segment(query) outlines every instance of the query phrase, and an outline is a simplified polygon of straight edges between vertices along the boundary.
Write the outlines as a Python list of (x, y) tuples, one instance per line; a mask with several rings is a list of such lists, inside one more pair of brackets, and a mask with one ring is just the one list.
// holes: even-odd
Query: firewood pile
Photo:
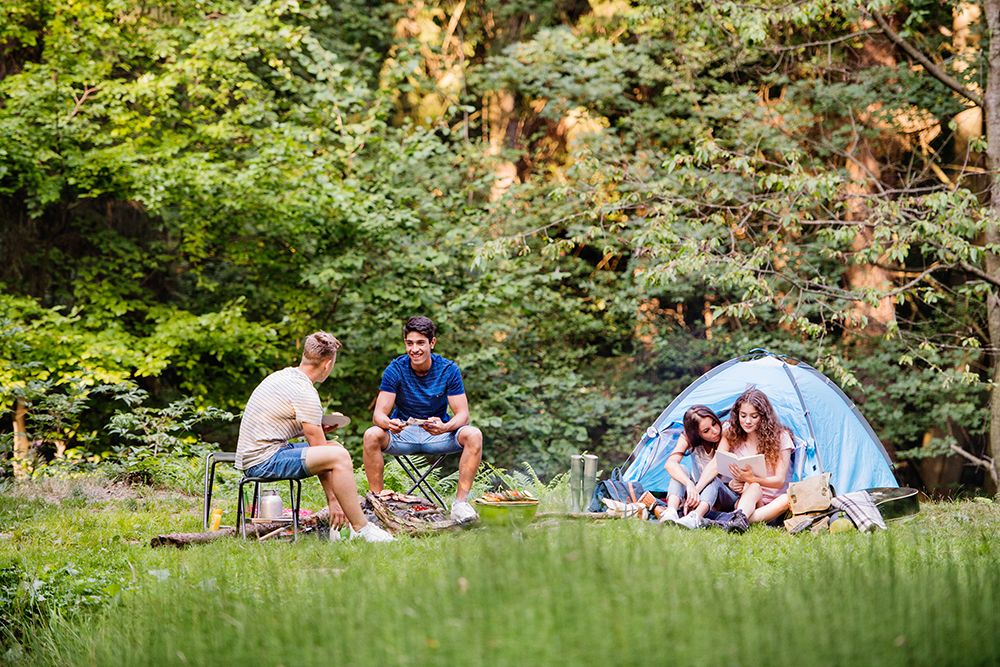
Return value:
[(446, 510), (420, 497), (394, 492), (385, 492), (378, 494), (369, 492), (362, 503), (362, 508), (370, 520), (372, 514), (377, 519), (377, 523), (392, 534), (403, 533), (414, 535), (427, 534), (443, 530), (448, 530), (464, 525), (451, 519)]

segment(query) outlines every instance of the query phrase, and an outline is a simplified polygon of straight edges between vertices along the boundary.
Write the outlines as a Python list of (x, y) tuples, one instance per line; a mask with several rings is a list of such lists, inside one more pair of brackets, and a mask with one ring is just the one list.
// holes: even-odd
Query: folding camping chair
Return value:
[(235, 464), (236, 456), (236, 452), (209, 452), (206, 457), (205, 466), (203, 508), (203, 530), (208, 530), (211, 513), (211, 500), (212, 498), (216, 465), (221, 462), (226, 463)]
[[(414, 484), (407, 492), (408, 495), (419, 489), (420, 494), (431, 503), (435, 503), (442, 508), (446, 507), (444, 502), (428, 481), (428, 476), (439, 467), (445, 457), (456, 453), (460, 453), (464, 450), (459, 444), (454, 450), (438, 454), (424, 455), (419, 452), (411, 454), (403, 454), (393, 455)], [(410, 457), (417, 455), (423, 455), (427, 461), (434, 456), (438, 457), (427, 466), (425, 470), (421, 473), (420, 469)]]
[(238, 492), (237, 523), (241, 536), (246, 540), (246, 524), (248, 520), (246, 508), (245, 486), (250, 483), (254, 484), (251, 508), (249, 514), (251, 519), (255, 518), (260, 510), (261, 498), (261, 485), (277, 483), (288, 481), (293, 531), (293, 542), (297, 541), (299, 534), (299, 517), (301, 506), (301, 480), (297, 479), (248, 477), (244, 475), (239, 484)]

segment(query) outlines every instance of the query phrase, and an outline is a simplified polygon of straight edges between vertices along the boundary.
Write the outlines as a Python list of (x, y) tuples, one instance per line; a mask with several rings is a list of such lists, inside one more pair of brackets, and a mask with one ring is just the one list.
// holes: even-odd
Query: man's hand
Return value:
[(333, 431), (338, 428), (338, 425), (334, 424), (335, 425), (322, 425), (322, 428), (324, 435), (329, 433)]
[(427, 422), (421, 425), (424, 430), (433, 435), (438, 435), (447, 432), (447, 424), (437, 417), (430, 417)]
[(398, 434), (405, 428), (406, 424), (402, 420), (396, 419), (390, 419), (385, 423), (387, 424), (386, 429), (392, 433)]
[(339, 531), (346, 523), (346, 516), (341, 506), (338, 501), (332, 500), (329, 505), (331, 515), (330, 518), (331, 530), (335, 530)]
[(738, 494), (742, 494), (744, 488), (744, 484), (734, 479), (731, 479), (728, 485), (734, 492)]

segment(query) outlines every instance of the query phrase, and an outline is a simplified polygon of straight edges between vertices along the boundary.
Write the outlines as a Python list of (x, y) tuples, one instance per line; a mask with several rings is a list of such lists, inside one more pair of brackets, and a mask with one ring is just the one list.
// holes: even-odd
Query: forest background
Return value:
[(357, 457), (384, 366), (402, 351), (400, 323), (414, 313), (438, 322), (438, 352), (459, 362), (488, 460), (505, 467), (528, 461), (543, 477), (566, 469), (569, 453), (597, 452), (606, 469), (623, 461), (646, 427), (689, 382), (724, 360), (761, 347), (806, 361), (828, 374), (855, 400), (897, 462), (900, 482), (938, 494), (996, 492), (1000, 413), (990, 399), (1000, 359), (1000, 271), (993, 195), (1000, 158), (1000, 91), (1000, 57), (988, 39), (1000, 2), (802, 2), (450, 0), (439, 2), (184, 0), (7, 0), (0, 9), (0, 438), (6, 455), (33, 456), (35, 474), (199, 453), (202, 440), (234, 449), (237, 423), (217, 420), (210, 406), (237, 413), (266, 373), (297, 362), (301, 338), (321, 328), (345, 343), (331, 379), (319, 387), (324, 403), (354, 419), (341, 438)]

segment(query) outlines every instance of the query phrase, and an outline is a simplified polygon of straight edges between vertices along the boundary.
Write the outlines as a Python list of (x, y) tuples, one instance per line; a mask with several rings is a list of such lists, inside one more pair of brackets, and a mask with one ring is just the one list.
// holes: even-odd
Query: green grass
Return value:
[(149, 548), (153, 534), (200, 527), (200, 499), (162, 494), (155, 497), (87, 502), (69, 509), (19, 496), (0, 499), (0, 559), (29, 582), (44, 580), (61, 607), (40, 606), (23, 618), (32, 631), (19, 633), (19, 650), (8, 637), (0, 663), (43, 665), (658, 665), (992, 665), (1000, 662), (1000, 506), (981, 502), (931, 503), (919, 515), (877, 535), (846, 534), (791, 537), (759, 526), (742, 536), (631, 522), (538, 522), (517, 535), (505, 530), (479, 529), (382, 545), (324, 543), (307, 536), (297, 544), (223, 541), (184, 550)]

